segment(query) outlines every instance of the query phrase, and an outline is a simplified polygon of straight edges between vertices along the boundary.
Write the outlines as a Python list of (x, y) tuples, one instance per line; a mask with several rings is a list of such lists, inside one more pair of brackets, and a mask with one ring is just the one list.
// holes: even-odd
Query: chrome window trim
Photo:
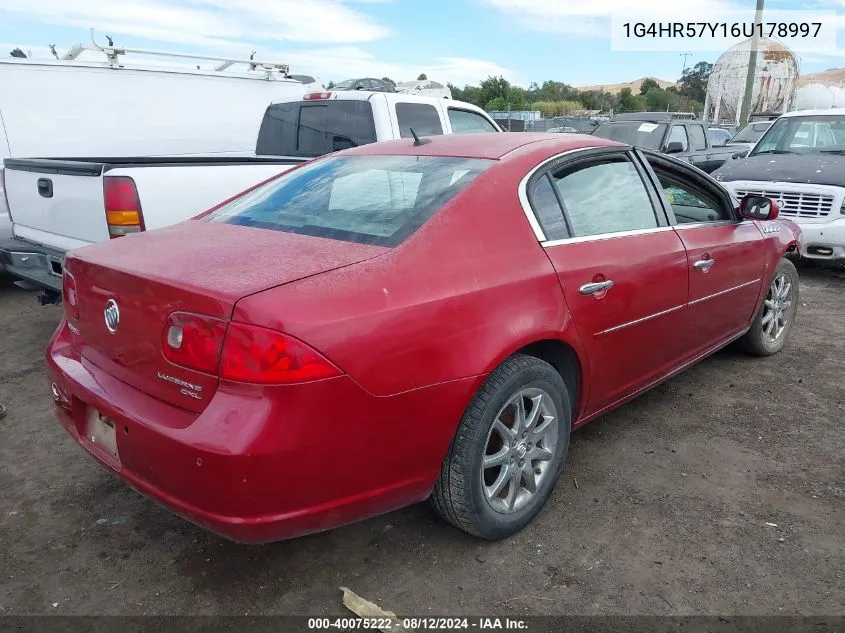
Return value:
[(707, 222), (681, 223), (674, 225), (674, 228), (681, 230), (717, 226), (723, 226), (738, 225), (742, 223), (742, 221), (728, 220), (717, 220), (719, 221)]
[(564, 238), (556, 240), (547, 240), (541, 241), (541, 246), (545, 248), (558, 246), (573, 243), (580, 243), (640, 235), (669, 231), (673, 230), (676, 227), (670, 226), (660, 226), (646, 229), (638, 229), (616, 232), (604, 233), (593, 235)]
[(720, 296), (761, 282), (762, 280), (758, 279), (747, 282), (741, 284), (727, 289), (689, 302), (688, 305), (691, 306)]
[(518, 195), (522, 209), (538, 241), (541, 243), (547, 242), (545, 234), (539, 223), (538, 219), (534, 213), (527, 196), (527, 185), (530, 179), (539, 171), (551, 163), (563, 157), (577, 153), (591, 150), (602, 149), (603, 147), (590, 146), (572, 149), (554, 155), (544, 160), (540, 163), (534, 166), (521, 180), (518, 188)]

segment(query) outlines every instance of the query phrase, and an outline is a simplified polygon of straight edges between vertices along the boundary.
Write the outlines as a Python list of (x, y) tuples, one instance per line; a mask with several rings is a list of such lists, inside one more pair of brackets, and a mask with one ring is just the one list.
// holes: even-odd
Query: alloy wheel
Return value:
[(793, 288), (791, 280), (787, 274), (781, 274), (773, 279), (764, 302), (764, 311), (761, 324), (764, 336), (771, 342), (777, 341), (783, 334), (786, 329), (791, 312)]
[(540, 486), (550, 474), (550, 466), (556, 450), (558, 434), (558, 416), (553, 399), (545, 391), (535, 388), (522, 390), (509, 399), (498, 413), (488, 434), (481, 465), (481, 482), (486, 500), (495, 511), (504, 514), (512, 514), (524, 508), (535, 496)]

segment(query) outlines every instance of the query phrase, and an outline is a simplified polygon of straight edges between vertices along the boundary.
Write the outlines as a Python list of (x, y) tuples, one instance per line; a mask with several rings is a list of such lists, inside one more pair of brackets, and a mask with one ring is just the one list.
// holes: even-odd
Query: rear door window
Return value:
[(398, 102), (395, 107), (401, 138), (412, 138), (411, 129), (419, 136), (443, 135), (443, 130), (439, 112), (433, 105), (407, 102)]
[(693, 150), (707, 150), (704, 128), (702, 125), (692, 125), (689, 127), (692, 143)]
[(400, 243), (420, 227), (430, 217), (495, 162), (489, 160), (424, 156), (334, 156), (315, 161), (293, 170), (224, 205), (201, 220), (303, 234), (332, 239), (391, 247)]
[(684, 152), (689, 151), (689, 143), (686, 130), (683, 125), (674, 125), (671, 129), (667, 144), (676, 142), (681, 143)]
[(371, 104), (362, 100), (326, 100), (311, 102), (297, 102), (274, 104), (267, 109), (259, 132), (255, 153), (262, 155), (313, 157), (352, 147), (372, 143), (377, 140)]
[(617, 232), (658, 228), (658, 220), (645, 185), (637, 170), (629, 160), (620, 158), (599, 162), (581, 164), (554, 174), (553, 179), (574, 237), (584, 237)]
[(448, 114), (453, 133), (458, 134), (465, 133), (494, 132), (498, 131), (486, 118), (477, 113), (453, 108), (448, 108)]

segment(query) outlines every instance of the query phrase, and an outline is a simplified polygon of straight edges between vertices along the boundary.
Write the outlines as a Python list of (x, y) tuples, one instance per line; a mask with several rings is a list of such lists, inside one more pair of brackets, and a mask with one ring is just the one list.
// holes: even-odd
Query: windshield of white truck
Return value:
[(637, 121), (625, 121), (623, 122), (610, 122), (601, 125), (594, 130), (592, 135), (646, 149), (659, 150), (666, 130), (666, 124)]
[(370, 102), (358, 100), (320, 100), (273, 104), (267, 109), (258, 134), (256, 154), (263, 155), (314, 157), (357, 146), (372, 143), (377, 140), (372, 110)]
[(202, 220), (389, 247), (396, 246), (413, 233), (430, 217), (495, 162), (490, 160), (443, 157), (397, 155), (393, 156), (329, 156), (290, 171), (226, 204), (207, 216)]
[(749, 155), (782, 154), (845, 154), (845, 114), (841, 115), (824, 115), (785, 117), (778, 119), (762, 137)]

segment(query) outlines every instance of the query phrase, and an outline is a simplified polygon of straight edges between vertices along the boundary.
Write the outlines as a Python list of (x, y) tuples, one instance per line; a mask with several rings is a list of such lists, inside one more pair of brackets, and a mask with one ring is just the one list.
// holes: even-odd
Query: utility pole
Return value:
[(686, 53), (679, 54), (684, 58), (684, 62), (682, 71), (682, 75), (683, 77), (683, 72), (685, 72), (687, 68), (687, 58), (691, 56), (693, 54), (686, 52)]
[(764, 0), (757, 0), (756, 5), (755, 27), (753, 32), (746, 79), (745, 91), (742, 103), (739, 124), (740, 128), (747, 124), (750, 113), (754, 87), (756, 76), (756, 70), (758, 55), (759, 37), (762, 21), (762, 16), (764, 4)]

